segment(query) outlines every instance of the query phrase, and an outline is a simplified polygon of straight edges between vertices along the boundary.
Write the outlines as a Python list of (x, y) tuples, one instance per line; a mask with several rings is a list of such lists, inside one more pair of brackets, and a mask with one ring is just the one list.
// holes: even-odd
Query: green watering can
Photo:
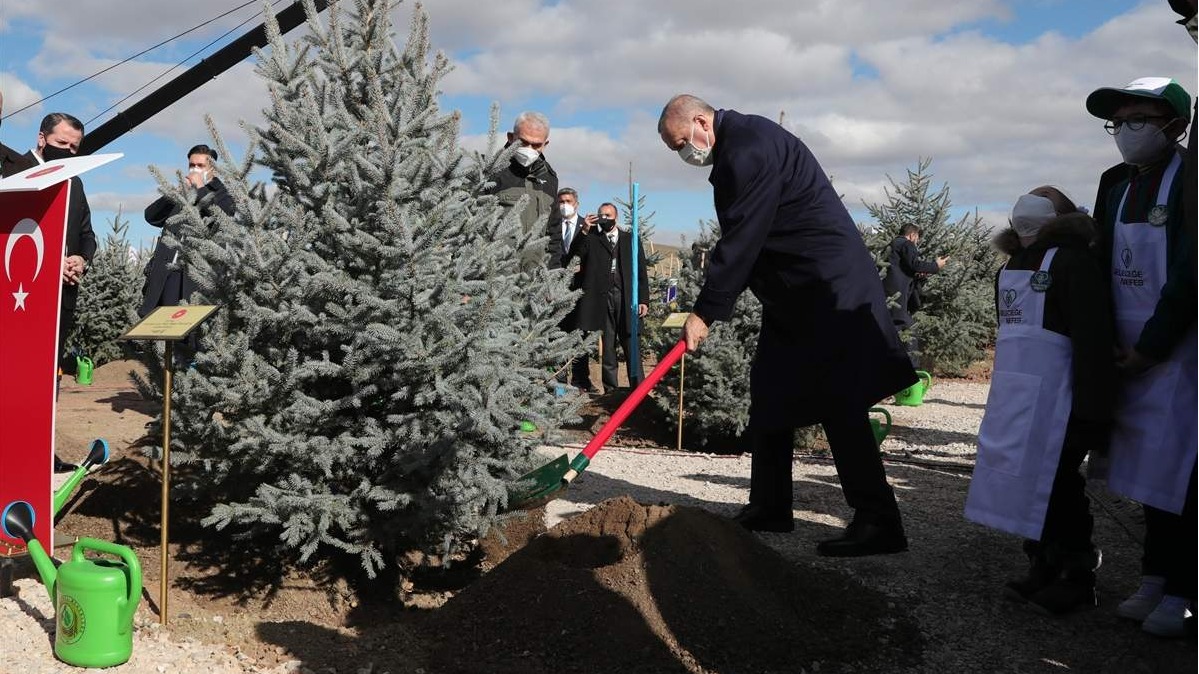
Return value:
[(932, 384), (932, 377), (928, 372), (917, 370), (916, 373), (921, 380), (907, 388), (895, 394), (895, 402), (900, 405), (909, 406), (918, 406), (922, 404), (924, 395)]
[(94, 366), (93, 362), (90, 358), (81, 356), (76, 356), (76, 363), (77, 368), (76, 379), (77, 383), (84, 385), (92, 385), (93, 381)]
[(877, 444), (880, 444), (890, 431), (892, 424), (892, 419), (889, 411), (881, 407), (874, 407), (869, 410), (869, 414), (880, 413), (885, 417), (885, 428), (879, 419), (871, 417), (869, 420)]
[[(81, 538), (74, 545), (70, 560), (58, 567), (33, 535), (34, 511), (26, 501), (14, 501), (3, 510), (2, 524), (5, 535), (24, 540), (30, 555), (55, 607), (57, 624), (53, 652), (62, 662), (79, 667), (103, 668), (119, 665), (129, 660), (132, 653), (133, 617), (142, 594), (142, 578), (139, 560), (130, 548), (93, 538)], [(102, 558), (88, 558), (83, 554), (88, 550), (117, 557), (119, 561)]]

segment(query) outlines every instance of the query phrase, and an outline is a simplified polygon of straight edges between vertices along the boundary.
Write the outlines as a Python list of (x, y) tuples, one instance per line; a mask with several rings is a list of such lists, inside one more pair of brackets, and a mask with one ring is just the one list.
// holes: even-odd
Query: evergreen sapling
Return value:
[(94, 256), (80, 285), (75, 317), (75, 327), (66, 340), (66, 351), (90, 358), (95, 366), (122, 359), (127, 356), (127, 347), (116, 339), (138, 320), (135, 307), (139, 306), (145, 277), (142, 268), (146, 251), (135, 251), (130, 245), (128, 238), (128, 223), (119, 212), (110, 222), (110, 230)]
[[(309, 32), (296, 47), (285, 43), (268, 17), (269, 51), (260, 54), (257, 72), (270, 89), (271, 103), (264, 126), (249, 129), (251, 148), (245, 162), (222, 170), (238, 211), (204, 223), (185, 188), (162, 184), (181, 206), (188, 246), (183, 254), (198, 286), (192, 301), (222, 307), (205, 329), (194, 364), (175, 379), (175, 453), (183, 465), (180, 493), (211, 506), (204, 524), (250, 537), (283, 558), (300, 561), (352, 554), (372, 576), (407, 551), (452, 552), (486, 532), (507, 503), (507, 488), (519, 474), (546, 461), (533, 453), (538, 437), (517, 430), (523, 419), (548, 432), (574, 413), (578, 400), (554, 397), (546, 379), (580, 349), (579, 339), (556, 328), (573, 303), (565, 272), (522, 263), (545, 253), (545, 233), (525, 234), (517, 217), (484, 192), (488, 174), (509, 161), (510, 151), (469, 156), (459, 148), (459, 117), (437, 110), (437, 83), (451, 66), (441, 54), (429, 59), (428, 18), (418, 7), (403, 50), (392, 42), (388, 0), (357, 0), (349, 12), (331, 4), (323, 25), (307, 1)], [(271, 173), (272, 189), (256, 189), (247, 178), (254, 165)], [(223, 157), (231, 157), (214, 128), (210, 129)], [(153, 394), (153, 377), (142, 385)]]

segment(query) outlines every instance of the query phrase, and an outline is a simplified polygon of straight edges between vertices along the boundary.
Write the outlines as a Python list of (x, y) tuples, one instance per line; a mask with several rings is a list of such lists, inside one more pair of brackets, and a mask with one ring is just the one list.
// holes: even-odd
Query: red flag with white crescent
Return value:
[[(35, 535), (47, 550), (52, 549), (52, 484), (55, 428), (55, 396), (58, 361), (57, 351), (66, 218), (70, 181), (65, 181), (36, 192), (0, 192), (0, 376), (0, 511), (18, 499), (30, 503), (35, 511)], [(0, 555), (25, 547), (23, 541), (9, 538), (0, 530)]]

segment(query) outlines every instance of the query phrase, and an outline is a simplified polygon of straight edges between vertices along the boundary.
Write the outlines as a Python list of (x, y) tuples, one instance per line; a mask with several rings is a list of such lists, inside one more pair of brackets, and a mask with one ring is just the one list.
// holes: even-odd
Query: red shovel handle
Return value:
[(627, 419), (632, 412), (643, 400), (672, 366), (677, 363), (686, 350), (686, 341), (680, 340), (658, 363), (646, 378), (637, 386), (581, 452), (588, 460), (592, 459), (612, 435)]

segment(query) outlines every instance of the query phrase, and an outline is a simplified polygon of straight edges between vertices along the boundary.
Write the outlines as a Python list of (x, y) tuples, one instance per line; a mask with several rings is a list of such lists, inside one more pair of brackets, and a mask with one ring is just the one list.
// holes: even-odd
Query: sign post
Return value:
[[(638, 203), (639, 199), (639, 183), (632, 183), (631, 192), (631, 272), (632, 286), (630, 312), (630, 327), (629, 352), (628, 356), (629, 362), (634, 365), (639, 374), (642, 368), (639, 343), (640, 324), (639, 309), (639, 275), (640, 231)], [(629, 371), (629, 387), (635, 387), (640, 381), (639, 377), (634, 382), (633, 372)]]
[[(679, 360), (680, 373), (678, 401), (677, 438), (676, 451), (682, 451), (682, 444), (684, 409), (684, 399), (685, 369), (686, 353), (683, 353)], [(668, 328), (680, 329), (684, 326), (688, 313), (675, 312), (670, 314), (663, 322), (661, 327)]]
[(161, 514), (160, 537), (160, 624), (166, 625), (168, 620), (168, 599), (170, 461), (171, 404), (173, 377), (174, 343), (185, 338), (218, 308), (212, 305), (160, 306), (117, 339), (139, 341), (164, 341), (163, 381), (162, 454)]

